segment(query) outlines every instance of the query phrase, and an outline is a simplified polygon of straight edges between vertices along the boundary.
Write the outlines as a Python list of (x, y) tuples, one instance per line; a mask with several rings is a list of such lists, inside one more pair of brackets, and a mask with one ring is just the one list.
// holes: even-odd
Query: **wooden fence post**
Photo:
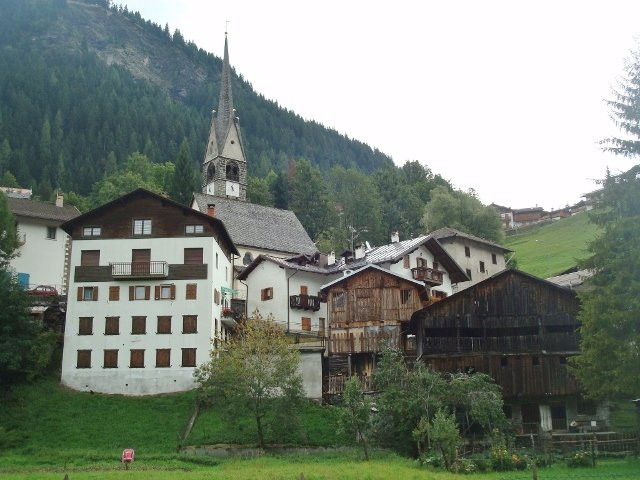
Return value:
[(532, 480), (538, 480), (537, 464), (534, 461), (531, 466), (532, 476)]
[(592, 466), (595, 467), (596, 463), (596, 444), (597, 440), (596, 435), (597, 434), (593, 433), (591, 443), (591, 452), (592, 462)]

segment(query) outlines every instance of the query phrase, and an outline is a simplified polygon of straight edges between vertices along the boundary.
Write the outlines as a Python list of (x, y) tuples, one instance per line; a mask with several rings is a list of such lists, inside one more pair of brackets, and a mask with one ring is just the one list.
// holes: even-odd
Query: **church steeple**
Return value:
[(246, 201), (246, 179), (247, 173), (246, 160), (239, 127), (239, 121), (235, 114), (231, 83), (231, 69), (229, 60), (227, 36), (225, 31), (225, 41), (218, 107), (218, 111), (213, 111), (208, 142), (202, 168), (203, 182), (203, 193)]

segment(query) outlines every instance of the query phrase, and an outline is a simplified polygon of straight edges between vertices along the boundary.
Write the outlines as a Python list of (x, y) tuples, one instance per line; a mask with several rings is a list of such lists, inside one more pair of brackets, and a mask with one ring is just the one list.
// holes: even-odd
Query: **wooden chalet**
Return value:
[(415, 345), (407, 344), (406, 329), (413, 312), (420, 307), (420, 297), (425, 291), (425, 284), (396, 274), (375, 265), (367, 265), (323, 286), (321, 292), (327, 295), (328, 309), (328, 359), (325, 378), (324, 390), (326, 394), (336, 394), (342, 392), (345, 380), (354, 375), (360, 377), (365, 390), (372, 391), (372, 379), (377, 357), (387, 345), (415, 353)]
[(509, 269), (501, 272), (471, 287), (416, 312), (411, 321), (410, 331), (416, 334), (417, 357), (441, 372), (483, 372), (493, 377), (503, 390), (507, 415), (521, 433), (567, 429), (572, 422), (598, 429), (603, 423), (605, 415), (580, 400), (577, 382), (567, 368), (567, 358), (579, 352), (578, 319), (579, 301), (575, 292), (517, 270)]

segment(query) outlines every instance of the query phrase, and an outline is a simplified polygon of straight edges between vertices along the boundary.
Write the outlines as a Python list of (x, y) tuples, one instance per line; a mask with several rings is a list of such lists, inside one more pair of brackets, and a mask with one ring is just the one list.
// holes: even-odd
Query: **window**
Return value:
[(344, 310), (345, 306), (345, 292), (337, 292), (333, 294), (332, 298), (333, 302), (333, 308), (336, 310)]
[(119, 301), (119, 297), (120, 287), (118, 286), (110, 286), (109, 289), (109, 301)]
[(49, 239), (55, 240), (56, 238), (56, 227), (47, 226), (47, 231), (46, 238)]
[(132, 334), (146, 334), (146, 317), (144, 316), (133, 316), (132, 319)]
[(144, 368), (144, 349), (130, 349), (130, 368)]
[(438, 262), (434, 261), (433, 264), (433, 270), (439, 270), (439, 266)]
[(197, 315), (183, 315), (183, 325), (182, 334), (188, 334), (197, 333)]
[(203, 248), (184, 248), (184, 264), (192, 264), (190, 265), (199, 264), (203, 264)]
[(214, 289), (214, 303), (217, 305), (221, 304), (220, 303), (221, 297), (220, 292), (216, 289)]
[(559, 359), (559, 363), (562, 365), (566, 365), (566, 357), (564, 356), (560, 356)]
[(91, 368), (91, 350), (78, 350), (77, 353), (77, 368)]
[(469, 278), (470, 281), (472, 278), (471, 270), (470, 269), (466, 269), (466, 273), (468, 278)]
[(77, 301), (98, 301), (98, 287), (78, 287), (77, 292)]
[(493, 264), (497, 264), (497, 258), (496, 254), (492, 254), (492, 262)]
[(416, 258), (416, 264), (418, 268), (425, 267), (427, 267), (427, 260), (421, 257), (417, 257), (419, 258)]
[(171, 349), (156, 349), (156, 368), (163, 368), (170, 367), (170, 355)]
[(186, 297), (184, 297), (188, 300), (193, 300), (197, 299), (197, 284), (193, 283), (195, 284), (187, 284), (186, 287)]
[(93, 227), (83, 227), (83, 236), (86, 237), (90, 237), (101, 236), (101, 227), (91, 226)]
[(118, 350), (110, 349), (108, 350), (104, 350), (104, 357), (103, 368), (118, 368)]
[(93, 333), (93, 317), (80, 317), (79, 320), (79, 335), (92, 335)]
[(532, 365), (535, 366), (539, 366), (540, 364), (540, 358), (537, 356), (532, 356)]
[(465, 255), (466, 257), (470, 257), (471, 256), (470, 253), (470, 247), (466, 246), (464, 247), (465, 249)]
[(151, 219), (134, 219), (133, 224), (133, 235), (150, 235), (152, 228), (152, 223)]
[(253, 260), (252, 255), (250, 252), (246, 252), (243, 257), (243, 265), (249, 265)]
[(308, 287), (306, 286), (301, 286), (300, 289), (300, 295), (308, 295)]
[(203, 233), (203, 225), (186, 225), (185, 230), (186, 235), (199, 234)]
[(171, 316), (158, 316), (157, 319), (157, 334), (171, 334)]
[(405, 305), (409, 303), (410, 303), (411, 297), (411, 293), (412, 293), (410, 289), (401, 289), (400, 293), (401, 303), (401, 304)]
[(176, 288), (174, 284), (167, 284), (155, 286), (154, 292), (156, 300), (164, 300), (169, 299), (174, 301), (176, 293)]
[(81, 250), (81, 266), (98, 266), (100, 257), (100, 250)]
[(506, 356), (502, 356), (504, 357), (501, 357), (500, 362), (501, 367), (506, 367), (508, 364), (508, 360)]
[(479, 264), (479, 271), (482, 273), (486, 272), (485, 271), (485, 263), (482, 261), (480, 261)]
[(403, 267), (408, 269), (409, 267), (410, 269), (410, 259), (409, 255), (405, 255), (403, 258)]
[(129, 286), (129, 300), (150, 300), (150, 286)]
[(272, 287), (268, 287), (261, 290), (261, 300), (264, 301), (269, 300), (273, 298), (273, 289)]
[(307, 317), (302, 317), (301, 322), (302, 330), (307, 331), (311, 331), (311, 318)]
[(182, 348), (182, 367), (196, 367), (196, 348)]
[(597, 408), (595, 403), (591, 401), (577, 401), (577, 415), (596, 415), (597, 411)]
[(115, 316), (115, 317), (111, 316), (113, 317), (106, 317), (105, 320), (105, 335), (119, 335), (119, 317)]

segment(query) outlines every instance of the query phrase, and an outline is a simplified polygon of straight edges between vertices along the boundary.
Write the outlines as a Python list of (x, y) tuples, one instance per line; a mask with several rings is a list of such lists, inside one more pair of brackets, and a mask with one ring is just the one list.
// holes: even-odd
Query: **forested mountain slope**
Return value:
[[(155, 162), (175, 161), (180, 143), (186, 138), (195, 161), (200, 161), (203, 156), (212, 109), (217, 103), (222, 60), (184, 41), (182, 35), (146, 21), (136, 14), (107, 6), (107, 1), (39, 0), (0, 0), (0, 174), (10, 169), (21, 186), (31, 186), (44, 196), (54, 187), (87, 195), (95, 182), (119, 167), (131, 152), (142, 151)], [(234, 98), (244, 133), (251, 175), (262, 178), (271, 169), (282, 171), (292, 159), (304, 157), (324, 171), (337, 164), (370, 172), (392, 164), (391, 159), (380, 152), (314, 122), (309, 122), (256, 93), (248, 82), (236, 76), (233, 80)]]

